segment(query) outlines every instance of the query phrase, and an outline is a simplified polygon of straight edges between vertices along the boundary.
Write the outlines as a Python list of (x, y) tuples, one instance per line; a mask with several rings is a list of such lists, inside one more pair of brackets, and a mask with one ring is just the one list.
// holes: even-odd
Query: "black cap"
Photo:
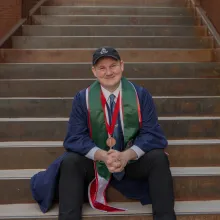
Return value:
[(121, 60), (120, 56), (116, 49), (115, 49), (111, 47), (100, 47), (102, 48), (98, 48), (93, 54), (93, 58), (92, 62), (94, 66), (98, 60), (103, 57), (111, 57), (117, 60)]

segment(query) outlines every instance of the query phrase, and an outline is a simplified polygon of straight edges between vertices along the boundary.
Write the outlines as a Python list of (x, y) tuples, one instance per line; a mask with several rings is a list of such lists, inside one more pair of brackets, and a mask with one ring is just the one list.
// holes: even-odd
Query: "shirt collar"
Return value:
[(103, 87), (101, 86), (102, 91), (106, 100), (108, 100), (110, 95), (113, 94), (114, 94), (117, 99), (119, 93), (121, 90), (121, 80), (120, 83), (117, 89), (112, 93), (107, 90)]

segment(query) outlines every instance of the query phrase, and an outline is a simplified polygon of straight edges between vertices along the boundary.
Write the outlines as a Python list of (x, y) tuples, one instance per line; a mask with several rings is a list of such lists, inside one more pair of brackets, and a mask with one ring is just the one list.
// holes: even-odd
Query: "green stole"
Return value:
[[(133, 85), (126, 79), (122, 77), (121, 81), (122, 85), (122, 106), (121, 106), (123, 114), (124, 130), (124, 149), (126, 149), (128, 142), (134, 139), (137, 135), (140, 128), (140, 124), (141, 122), (139, 102), (136, 91)], [(96, 81), (89, 87), (88, 96), (88, 105), (89, 117), (90, 131), (90, 135), (95, 144), (101, 149), (107, 151), (110, 149), (106, 144), (106, 139), (107, 141), (108, 136), (105, 124), (104, 113), (102, 107), (100, 95), (101, 89), (100, 82)], [(111, 176), (111, 174), (103, 161), (97, 161), (95, 162), (97, 173), (98, 171), (99, 176), (103, 177), (104, 179), (109, 180)]]

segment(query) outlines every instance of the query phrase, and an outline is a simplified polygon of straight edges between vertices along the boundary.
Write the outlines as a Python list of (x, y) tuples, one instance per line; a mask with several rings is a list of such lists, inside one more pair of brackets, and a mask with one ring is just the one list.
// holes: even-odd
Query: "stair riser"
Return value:
[(173, 16), (171, 15), (182, 16), (188, 16), (192, 15), (193, 11), (189, 9), (183, 8), (144, 8), (138, 7), (140, 8), (124, 7), (114, 7), (110, 8), (98, 7), (56, 7), (50, 6), (52, 7), (42, 7), (41, 10), (41, 14), (44, 15), (155, 15), (168, 15)]
[[(0, 81), (0, 97), (64, 97), (72, 97), (80, 90), (86, 88), (93, 83), (93, 80), (42, 80), (38, 81), (34, 80), (20, 81), (14, 80), (12, 81), (8, 80)], [(203, 96), (209, 95), (216, 96), (220, 94), (220, 79), (174, 79), (166, 80), (162, 79), (154, 80), (147, 80), (144, 79), (140, 80), (130, 80), (133, 82), (148, 89), (151, 94), (155, 96), (171, 96), (194, 95)]]
[[(57, 63), (62, 62), (60, 63), (81, 62), (91, 62), (94, 49), (90, 50), (29, 50), (14, 50), (0, 49), (0, 63)], [(209, 62), (213, 60), (213, 51), (211, 50), (150, 50), (123, 50), (118, 50), (120, 54), (122, 59), (127, 62)]]
[(217, 144), (206, 144), (204, 145), (175, 145), (169, 145), (169, 146), (166, 151), (167, 152), (169, 153), (169, 158), (171, 166), (180, 167), (205, 167), (220, 166), (220, 154), (219, 156), (220, 150), (220, 146)]
[(88, 26), (84, 27), (76, 26), (37, 26), (23, 26), (23, 35), (26, 36), (193, 36), (197, 35), (198, 36), (206, 36), (206, 29), (203, 27), (195, 27), (197, 26), (189, 27), (161, 27), (163, 26), (158, 27), (154, 27), (142, 26), (144, 27), (136, 26), (131, 27), (127, 26), (100, 26), (102, 27), (94, 26)]
[(137, 37), (103, 37), (71, 37), (21, 37), (23, 36), (18, 37), (14, 36), (12, 42), (13, 48), (23, 49), (27, 49), (32, 48), (30, 49), (53, 48), (97, 48), (101, 45), (113, 45), (118, 48), (178, 48), (192, 48), (190, 49), (197, 48), (208, 48), (212, 47), (213, 43), (212, 39), (210, 37), (196, 38), (192, 38), (186, 37), (188, 38), (176, 37)]
[(220, 48), (216, 49), (215, 54), (215, 61), (218, 61), (219, 63), (220, 59), (220, 49), (218, 49)]
[[(174, 177), (174, 182), (175, 198), (177, 201), (190, 200), (211, 200), (220, 199), (220, 192), (219, 185), (220, 177), (216, 176), (212, 176), (208, 177)], [(33, 203), (34, 201), (32, 198), (30, 190), (30, 179), (16, 179), (14, 180), (0, 180), (0, 187), (1, 199), (0, 204), (26, 203)], [(121, 202), (127, 202), (132, 200), (128, 200), (115, 190), (112, 188), (109, 192), (107, 197), (108, 201)]]
[[(148, 78), (207, 78), (220, 78), (220, 63), (163, 63), (125, 63), (125, 69), (124, 73), (123, 73), (125, 77)], [(0, 78), (3, 79), (55, 79), (80, 78), (89, 78), (93, 77), (91, 70), (91, 64), (82, 64), (20, 64), (1, 64), (0, 73)]]
[[(4, 148), (0, 148), (0, 169), (42, 169), (46, 168), (58, 157), (64, 152), (64, 148), (62, 146), (58, 147), (26, 147)], [(170, 165), (173, 167), (199, 167), (220, 166), (220, 146), (216, 144), (210, 145), (183, 145), (176, 146), (170, 145), (166, 151), (169, 155)]]
[(110, 16), (50, 16), (38, 15), (34, 15), (33, 17), (32, 15), (32, 20), (33, 24), (38, 25), (197, 25), (197, 20), (192, 17), (159, 17), (137, 17), (133, 16), (133, 17), (129, 16), (125, 17), (119, 16), (108, 17)]
[[(48, 122), (40, 121), (28, 122), (0, 122), (0, 141), (62, 141), (66, 135), (67, 125), (67, 121), (52, 121)], [(211, 138), (216, 139), (214, 138), (219, 138), (220, 128), (220, 120), (210, 120), (161, 120), (159, 121), (168, 139), (200, 139), (207, 138), (205, 139)]]
[[(0, 114), (2, 118), (17, 117), (69, 117), (70, 112), (72, 103), (72, 99), (42, 99), (6, 99), (0, 100)], [(156, 106), (157, 112), (159, 116), (211, 116), (220, 116), (220, 98), (183, 98), (179, 99), (173, 98), (154, 98), (154, 102)]]
[(128, 6), (128, 5), (132, 6), (132, 5), (136, 6), (140, 5), (141, 6), (186, 6), (186, 1), (184, 0), (138, 0), (134, 2), (135, 1), (129, 0), (123, 0), (119, 1), (115, 0), (108, 1), (96, 0), (78, 0), (74, 1), (70, 0), (50, 0), (45, 3), (45, 5), (53, 6), (51, 5), (58, 6), (65, 6), (76, 5), (74, 6), (81, 5), (93, 5), (93, 6), (97, 5), (98, 6), (103, 5), (110, 6), (108, 5), (121, 6)]

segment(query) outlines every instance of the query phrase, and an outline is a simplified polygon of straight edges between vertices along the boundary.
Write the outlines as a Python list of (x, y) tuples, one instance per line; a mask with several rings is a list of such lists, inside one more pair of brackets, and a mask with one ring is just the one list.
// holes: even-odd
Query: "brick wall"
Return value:
[(40, 0), (0, 0), (0, 39), (18, 22), (21, 17), (27, 17), (29, 10)]
[(201, 5), (204, 10), (206, 11), (209, 18), (219, 33), (220, 33), (220, 0), (200, 0)]
[(21, 1), (23, 0), (0, 0), (0, 38), (1, 38), (16, 24), (21, 17)]

